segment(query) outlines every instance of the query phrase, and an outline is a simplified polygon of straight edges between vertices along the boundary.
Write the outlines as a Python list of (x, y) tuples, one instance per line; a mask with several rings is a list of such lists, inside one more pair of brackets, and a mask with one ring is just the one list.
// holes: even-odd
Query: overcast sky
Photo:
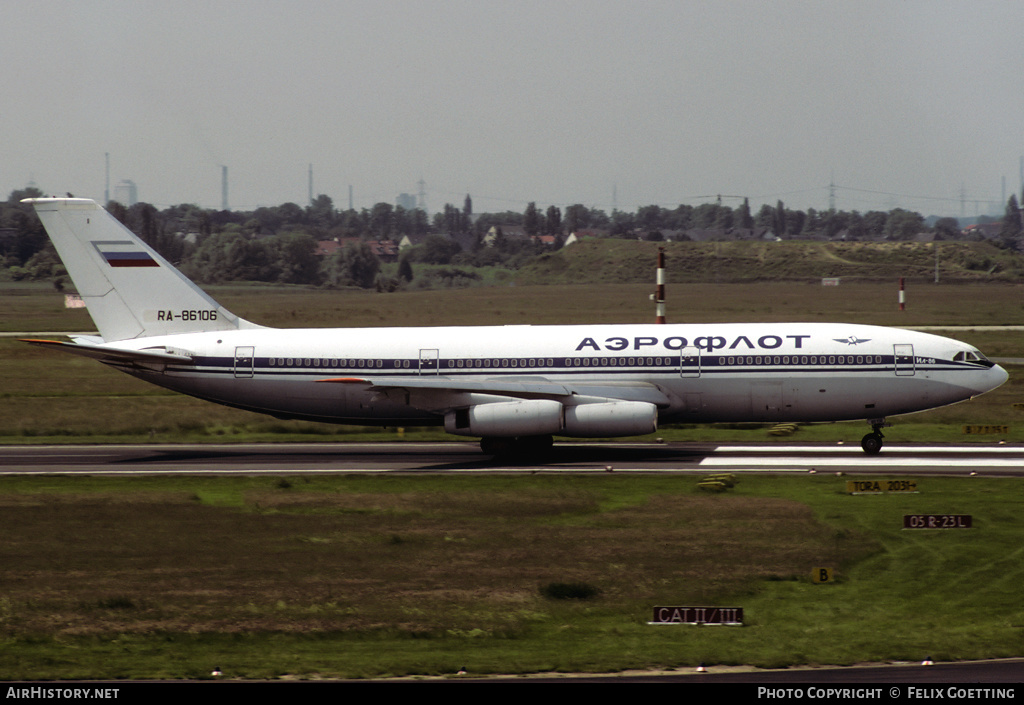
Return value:
[(221, 165), (229, 166), (231, 208), (308, 202), (307, 170), (312, 163), (315, 190), (347, 208), (350, 184), (357, 209), (417, 191), (422, 178), (432, 213), (471, 194), (476, 212), (579, 203), (604, 209), (705, 203), (716, 195), (749, 197), (753, 208), (782, 199), (787, 207), (828, 209), (830, 181), (841, 210), (908, 208), (928, 214), (960, 215), (963, 191), (966, 215), (995, 208), (1012, 193), (1021, 194), (1020, 159), (1024, 152), (1024, 4), (1016, 0), (767, 1), (521, 0), (353, 1), (65, 1), (6, 2), (0, 27), (0, 190), (3, 196), (32, 182), (48, 194), (104, 198), (104, 154), (109, 152), (111, 188), (122, 178), (136, 181), (140, 199), (162, 207), (179, 203), (221, 206)]

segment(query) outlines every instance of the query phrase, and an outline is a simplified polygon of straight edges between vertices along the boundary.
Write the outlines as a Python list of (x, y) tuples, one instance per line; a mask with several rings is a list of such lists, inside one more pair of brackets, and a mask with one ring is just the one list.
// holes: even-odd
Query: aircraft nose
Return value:
[(979, 394), (990, 391), (997, 388), (1007, 381), (1009, 376), (1007, 371), (999, 365), (995, 365), (988, 370), (983, 387), (978, 390)]

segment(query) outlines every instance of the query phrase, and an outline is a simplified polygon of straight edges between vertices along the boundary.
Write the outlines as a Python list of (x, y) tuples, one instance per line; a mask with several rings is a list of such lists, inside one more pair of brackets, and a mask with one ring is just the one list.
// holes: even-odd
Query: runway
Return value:
[(869, 456), (853, 445), (805, 444), (777, 444), (721, 445), (694, 443), (558, 443), (542, 462), (535, 459), (517, 461), (499, 460), (483, 455), (474, 442), (393, 443), (159, 445), (48, 446), (0, 446), (0, 475), (25, 474), (114, 474), (118, 475), (203, 474), (230, 475), (342, 473), (675, 473), (750, 472), (790, 473), (839, 472), (865, 474), (1024, 475), (1024, 446), (987, 444), (953, 445), (887, 445), (879, 455)]

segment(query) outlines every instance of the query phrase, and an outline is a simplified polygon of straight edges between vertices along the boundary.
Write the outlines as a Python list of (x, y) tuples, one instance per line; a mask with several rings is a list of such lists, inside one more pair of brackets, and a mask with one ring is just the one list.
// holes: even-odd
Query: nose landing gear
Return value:
[(873, 430), (862, 438), (861, 445), (864, 452), (870, 455), (878, 454), (882, 448), (883, 444), (883, 436), (881, 429), (887, 425), (884, 419), (876, 419), (869, 421)]

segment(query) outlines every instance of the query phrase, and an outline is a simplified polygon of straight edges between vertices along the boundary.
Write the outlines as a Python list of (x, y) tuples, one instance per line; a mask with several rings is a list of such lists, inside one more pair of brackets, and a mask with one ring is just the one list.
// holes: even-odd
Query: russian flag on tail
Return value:
[(147, 252), (139, 249), (137, 245), (130, 241), (107, 241), (105, 242), (92, 242), (97, 250), (108, 264), (112, 267), (160, 267), (159, 263)]

